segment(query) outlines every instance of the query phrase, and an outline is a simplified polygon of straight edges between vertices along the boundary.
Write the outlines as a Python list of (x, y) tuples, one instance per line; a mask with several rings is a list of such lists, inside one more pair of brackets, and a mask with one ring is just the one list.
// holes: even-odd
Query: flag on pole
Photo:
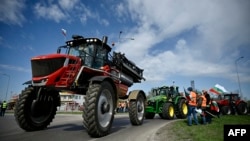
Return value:
[(66, 32), (68, 32), (64, 29), (60, 29), (62, 30), (62, 34), (65, 36), (66, 36)]
[(219, 95), (221, 93), (219, 92), (214, 88), (210, 88), (209, 91), (210, 92), (213, 94)]
[(228, 92), (224, 87), (218, 84), (216, 84), (215, 87), (222, 92), (224, 92), (222, 93)]
[(216, 84), (213, 88), (209, 89), (209, 93), (210, 92), (217, 95), (224, 94), (222, 93), (228, 92), (224, 87), (218, 84)]

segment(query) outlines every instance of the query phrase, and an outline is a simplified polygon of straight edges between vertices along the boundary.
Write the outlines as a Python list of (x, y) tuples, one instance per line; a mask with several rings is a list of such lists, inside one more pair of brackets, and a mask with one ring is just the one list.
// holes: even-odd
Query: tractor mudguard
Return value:
[(182, 96), (178, 98), (178, 101), (176, 101), (176, 105), (181, 99), (185, 99), (183, 100), (187, 101), (187, 98)]
[(130, 92), (129, 97), (128, 96), (129, 101), (132, 100), (136, 100), (138, 95), (140, 94), (138, 93), (142, 93), (143, 96), (146, 101), (146, 96), (144, 92), (145, 91), (139, 90), (134, 90)]
[(116, 90), (116, 87), (114, 83), (113, 79), (112, 79), (108, 76), (94, 76), (96, 77), (92, 77), (89, 81), (91, 82), (89, 83), (97, 82), (101, 82), (105, 80), (106, 81), (110, 82), (114, 89)]
[[(112, 86), (114, 90), (115, 93), (117, 93), (117, 89), (115, 83), (114, 83), (113, 79), (108, 76), (97, 76), (93, 77), (89, 80), (90, 84), (94, 82), (98, 82), (99, 83), (104, 81), (108, 81)], [(117, 99), (117, 96), (115, 96), (115, 99)]]
[[(93, 77), (88, 81), (93, 82), (101, 82), (105, 79), (107, 78), (107, 79), (111, 77), (105, 76), (95, 76)], [(111, 80), (112, 82), (112, 79)]]

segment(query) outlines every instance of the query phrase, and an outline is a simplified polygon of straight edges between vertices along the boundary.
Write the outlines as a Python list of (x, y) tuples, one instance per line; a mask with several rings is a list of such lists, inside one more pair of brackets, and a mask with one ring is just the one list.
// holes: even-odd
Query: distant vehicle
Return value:
[(179, 93), (178, 87), (174, 86), (161, 86), (163, 87), (152, 88), (154, 96), (150, 98), (148, 98), (146, 107), (145, 116), (146, 119), (153, 119), (155, 115), (156, 114), (157, 114), (163, 119), (174, 119), (174, 115), (175, 116), (178, 118), (182, 118), (182, 119), (187, 117), (188, 107), (187, 109), (186, 99), (184, 96)]
[[(31, 59), (32, 76), (32, 80), (25, 83), (29, 85), (21, 93), (15, 109), (15, 117), (17, 122), (21, 128), (27, 131), (32, 131), (41, 130), (47, 127), (55, 117), (57, 108), (55, 108), (61, 104), (59, 92), (66, 92), (72, 94), (86, 95), (83, 104), (83, 123), (89, 135), (93, 137), (101, 137), (109, 134), (113, 122), (115, 110), (117, 105), (118, 99), (129, 99), (129, 114), (131, 125), (141, 125), (143, 122), (145, 109), (146, 95), (142, 90), (137, 90), (131, 91), (129, 95), (127, 95), (128, 88), (135, 83), (139, 83), (143, 80), (145, 80), (143, 76), (143, 69), (141, 69), (125, 57), (125, 55), (119, 52), (113, 52), (113, 55), (110, 54), (111, 48), (107, 43), (108, 38), (105, 35), (102, 40), (95, 38), (85, 38), (82, 36), (77, 35), (72, 37), (72, 40), (67, 41), (65, 45), (58, 48), (57, 53), (37, 56)], [(63, 48), (66, 53), (60, 53)]]
[(237, 113), (237, 114), (242, 115), (248, 114), (247, 113), (247, 103), (244, 101), (240, 99), (239, 94), (231, 93), (229, 94), (222, 94), (224, 95), (220, 98), (222, 99), (216, 100), (216, 101), (219, 106), (221, 114), (226, 115), (233, 114), (233, 115)]

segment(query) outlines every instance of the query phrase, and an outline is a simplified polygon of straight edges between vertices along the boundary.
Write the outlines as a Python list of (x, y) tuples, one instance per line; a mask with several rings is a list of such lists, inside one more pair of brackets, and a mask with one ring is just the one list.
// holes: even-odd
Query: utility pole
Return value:
[(5, 99), (7, 102), (7, 98), (9, 86), (10, 79), (10, 75), (4, 73), (0, 73), (3, 75), (8, 77), (7, 89), (6, 92)]
[(133, 38), (121, 38), (121, 34), (124, 32), (120, 31), (119, 34), (119, 41), (118, 41), (120, 44), (121, 40), (121, 39), (125, 40), (129, 39), (127, 40), (136, 40)]
[(243, 95), (241, 91), (240, 78), (239, 80), (238, 68), (237, 63), (239, 60), (245, 58), (243, 56), (239, 57), (239, 58), (235, 60), (235, 64), (236, 68), (237, 76), (239, 88), (239, 92), (242, 99), (243, 97)]

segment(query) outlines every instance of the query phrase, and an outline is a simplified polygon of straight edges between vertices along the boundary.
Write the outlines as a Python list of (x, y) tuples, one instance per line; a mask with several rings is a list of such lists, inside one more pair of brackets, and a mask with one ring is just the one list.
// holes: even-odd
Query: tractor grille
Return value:
[(153, 108), (156, 104), (156, 102), (152, 101), (148, 101), (147, 105), (148, 103), (148, 106), (153, 106)]
[(46, 76), (54, 72), (62, 67), (63, 67), (65, 60), (65, 58), (54, 58), (52, 59), (47, 59), (35, 60), (31, 60), (32, 74), (33, 77), (39, 77)]

